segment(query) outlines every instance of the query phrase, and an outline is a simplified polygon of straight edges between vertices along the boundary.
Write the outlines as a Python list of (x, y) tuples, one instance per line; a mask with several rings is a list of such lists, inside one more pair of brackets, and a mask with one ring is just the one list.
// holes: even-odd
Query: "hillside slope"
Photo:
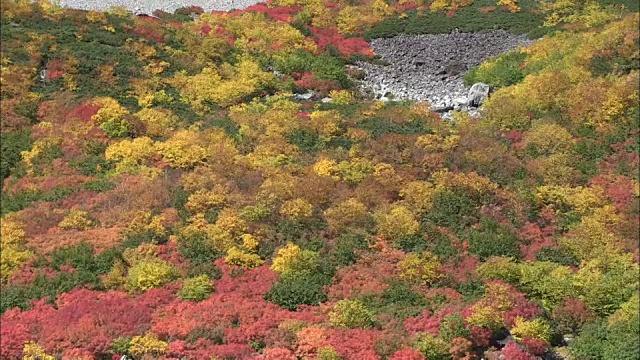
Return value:
[[(379, 62), (361, 35), (408, 6), (446, 13), (474, 5), (453, 3), (318, 2), (261, 4), (233, 13), (203, 13), (194, 21), (182, 11), (157, 18), (137, 17), (118, 9), (106, 12), (59, 9), (46, 2), (2, 1), (1, 75), (2, 191), (1, 214), (1, 359), (178, 359), (551, 359), (636, 359), (640, 353), (638, 301), (639, 125), (638, 87), (640, 64), (638, 13), (598, 7), (556, 9), (557, 30), (524, 49), (502, 55), (470, 71), (467, 82), (483, 81), (497, 88), (475, 119), (459, 112), (446, 122), (425, 103), (371, 101), (359, 98), (353, 88), (358, 74), (345, 65), (361, 60)], [(516, 2), (497, 10), (508, 17)], [(311, 89), (318, 98), (294, 97)]]

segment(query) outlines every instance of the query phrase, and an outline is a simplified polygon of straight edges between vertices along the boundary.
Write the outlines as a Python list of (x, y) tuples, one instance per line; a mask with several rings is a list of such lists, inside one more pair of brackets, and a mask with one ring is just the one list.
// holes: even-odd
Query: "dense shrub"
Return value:
[(112, 182), (106, 179), (97, 179), (95, 180), (91, 180), (82, 185), (85, 190), (86, 190), (98, 193), (100, 192), (104, 192), (109, 191), (114, 189), (116, 185)]
[(640, 334), (639, 318), (637, 318), (608, 327), (606, 320), (599, 319), (585, 325), (580, 334), (575, 340), (571, 347), (571, 353), (578, 359), (622, 359), (626, 360), (637, 359), (640, 354), (640, 345), (638, 345), (637, 339)]
[(344, 233), (337, 238), (332, 252), (330, 256), (338, 266), (351, 265), (357, 261), (358, 257), (358, 252), (367, 249), (368, 245), (364, 235)]
[(524, 72), (521, 67), (527, 55), (518, 51), (512, 51), (497, 57), (490, 63), (485, 63), (470, 70), (464, 77), (464, 83), (468, 86), (478, 82), (482, 82), (498, 88), (512, 85), (521, 81), (524, 77)]
[(179, 245), (178, 249), (181, 255), (187, 259), (189, 259), (193, 265), (198, 265), (212, 262), (224, 255), (216, 249), (208, 242), (206, 233), (197, 233), (187, 238), (185, 236), (179, 240)]
[(442, 338), (434, 336), (430, 334), (421, 334), (416, 340), (416, 346), (419, 351), (428, 359), (439, 360), (446, 360), (450, 359), (449, 349), (448, 345)]
[(562, 265), (575, 266), (579, 265), (579, 260), (564, 247), (542, 247), (536, 254), (536, 261), (549, 261), (557, 263)]
[(425, 216), (426, 219), (431, 221), (437, 225), (459, 230), (466, 228), (475, 222), (477, 218), (479, 205), (465, 194), (449, 190), (443, 190), (436, 193), (432, 201), (432, 209)]
[(445, 316), (440, 324), (439, 334), (442, 339), (449, 342), (456, 338), (465, 338), (469, 339), (471, 337), (471, 333), (465, 326), (464, 321), (461, 315), (457, 314), (453, 314)]
[(167, 283), (177, 279), (178, 273), (174, 266), (168, 262), (157, 259), (150, 259), (148, 260), (143, 260), (132, 266), (128, 272), (125, 284), (125, 289), (131, 292), (139, 290), (144, 291), (154, 288), (160, 287)]
[(108, 161), (101, 155), (88, 155), (88, 156), (75, 160), (70, 163), (71, 166), (79, 170), (82, 175), (92, 176), (103, 175), (112, 168), (112, 164)]
[(495, 6), (495, 2), (488, 0), (474, 1), (471, 6), (463, 7), (455, 12), (452, 16), (448, 16), (441, 12), (425, 12), (419, 14), (415, 11), (407, 11), (407, 17), (394, 16), (387, 18), (364, 33), (367, 40), (382, 37), (391, 37), (401, 34), (432, 34), (449, 33), (455, 29), (464, 32), (474, 32), (493, 29), (503, 29), (516, 34), (528, 33), (533, 38), (542, 36), (551, 29), (541, 27), (543, 20), (543, 15), (536, 9), (537, 3), (525, 0), (517, 3), (523, 10), (517, 13), (512, 13), (499, 9), (489, 12), (478, 11), (482, 8)]
[(390, 281), (390, 286), (379, 295), (364, 296), (359, 299), (365, 304), (365, 306), (377, 315), (382, 313), (389, 314), (400, 319), (405, 319), (411, 317), (418, 316), (426, 307), (431, 305), (430, 301), (420, 294), (411, 290), (410, 286), (394, 279)]
[(341, 300), (336, 303), (329, 315), (330, 321), (333, 326), (351, 328), (361, 328), (366, 329), (374, 326), (375, 322), (375, 315), (369, 310), (368, 310), (362, 302), (358, 300), (352, 300), (344, 299), (346, 300)]
[(199, 301), (206, 299), (209, 296), (213, 289), (213, 286), (210, 278), (206, 275), (199, 275), (199, 276), (187, 279), (183, 283), (180, 291), (178, 295), (182, 300)]
[(79, 188), (75, 188), (62, 186), (51, 189), (48, 193), (40, 190), (22, 190), (14, 193), (10, 193), (7, 191), (3, 191), (1, 195), (2, 197), (0, 211), (2, 215), (12, 212), (16, 212), (26, 208), (36, 201), (45, 201), (54, 202), (63, 199), (79, 190)]
[(265, 300), (275, 303), (286, 309), (293, 311), (297, 309), (299, 305), (305, 304), (308, 305), (317, 305), (328, 300), (323, 288), (328, 282), (327, 277), (321, 274), (313, 273), (314, 274), (299, 276), (284, 276), (279, 279), (265, 295)]
[(11, 173), (11, 170), (16, 166), (21, 159), (21, 151), (27, 151), (31, 146), (32, 140), (30, 136), (30, 132), (29, 129), (19, 130), (8, 132), (0, 132), (0, 178), (3, 182)]
[(479, 256), (481, 260), (485, 260), (492, 256), (505, 256), (517, 259), (521, 256), (519, 248), (518, 239), (507, 227), (499, 224), (494, 220), (489, 218), (482, 218), (478, 227), (468, 232), (469, 250), (470, 252)]

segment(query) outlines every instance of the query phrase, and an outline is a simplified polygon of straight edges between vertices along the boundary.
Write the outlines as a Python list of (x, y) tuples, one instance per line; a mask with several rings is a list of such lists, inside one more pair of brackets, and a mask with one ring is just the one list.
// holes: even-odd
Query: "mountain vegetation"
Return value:
[[(203, 359), (321, 360), (522, 359), (630, 360), (639, 358), (639, 118), (639, 12), (632, 2), (502, 0), (492, 4), (486, 1), (278, 0), (227, 13), (206, 13), (195, 7), (137, 17), (119, 7), (105, 12), (64, 9), (46, 1), (2, 0), (0, 104), (2, 152), (0, 358), (7, 359)], [(486, 62), (466, 74), (468, 83), (482, 81), (496, 88), (476, 118), (461, 112), (446, 122), (425, 103), (370, 100), (358, 94), (354, 60), (379, 61), (365, 39), (402, 33), (448, 32), (454, 27), (467, 32), (498, 27), (540, 38), (531, 45)], [(301, 100), (292, 94), (309, 90), (332, 101)]]

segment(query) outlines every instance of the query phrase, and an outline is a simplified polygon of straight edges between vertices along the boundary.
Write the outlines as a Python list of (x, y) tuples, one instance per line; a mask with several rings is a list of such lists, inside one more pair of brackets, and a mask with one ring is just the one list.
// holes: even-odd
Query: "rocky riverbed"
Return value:
[(426, 35), (402, 35), (392, 38), (373, 39), (370, 45), (378, 56), (390, 65), (376, 65), (366, 62), (358, 62), (357, 66), (364, 71), (365, 75), (361, 85), (378, 98), (391, 96), (396, 100), (413, 100), (428, 101), (433, 108), (444, 108), (454, 106), (455, 102), (466, 98), (469, 89), (464, 86), (463, 79), (465, 73), (485, 60), (521, 46), (525, 46), (533, 42), (524, 35), (517, 36), (501, 30), (474, 33), (464, 33), (454, 32), (450, 34)]

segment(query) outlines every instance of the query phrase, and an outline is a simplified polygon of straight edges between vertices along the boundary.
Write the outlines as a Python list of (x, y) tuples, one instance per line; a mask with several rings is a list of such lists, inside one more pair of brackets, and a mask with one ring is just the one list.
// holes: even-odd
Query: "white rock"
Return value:
[(456, 97), (455, 99), (454, 97), (453, 104), (455, 106), (466, 106), (468, 102), (468, 99), (465, 97)]
[(307, 92), (309, 93), (301, 94), (295, 94), (294, 97), (297, 100), (308, 100), (312, 98), (314, 94), (313, 92)]

